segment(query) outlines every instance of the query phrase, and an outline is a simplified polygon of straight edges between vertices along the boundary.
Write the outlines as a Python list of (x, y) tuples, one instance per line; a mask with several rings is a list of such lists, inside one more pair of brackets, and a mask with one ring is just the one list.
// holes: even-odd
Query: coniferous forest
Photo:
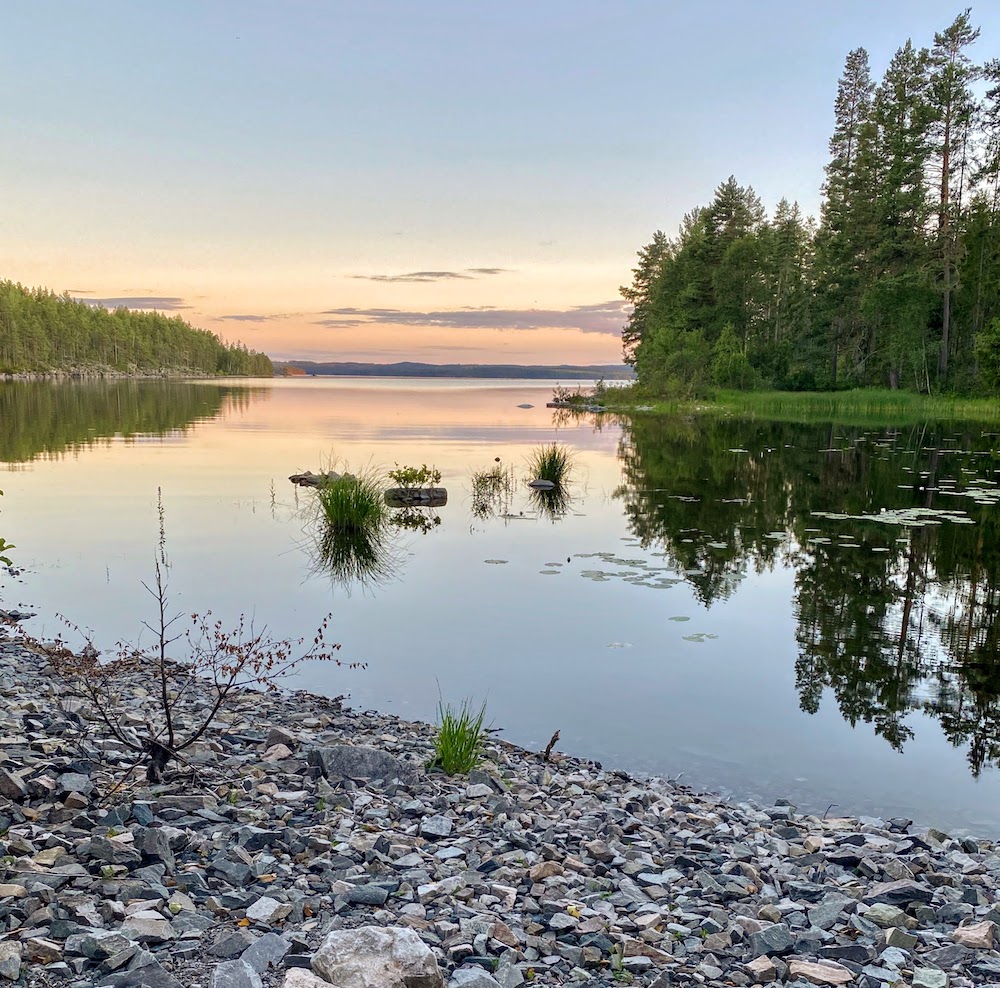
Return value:
[(803, 216), (797, 204), (783, 198), (769, 218), (755, 190), (731, 177), (719, 185), (711, 202), (688, 213), (674, 239), (659, 231), (640, 252), (632, 284), (621, 291), (634, 308), (623, 331), (624, 360), (635, 366), (640, 383), (656, 393), (696, 397), (712, 387), (805, 390), (875, 386), (929, 393), (995, 394), (1000, 388), (1000, 58), (977, 61), (979, 33), (966, 9), (925, 48), (906, 40), (876, 83), (865, 48), (849, 52), (837, 89), (819, 222)]
[(29, 289), (10, 281), (0, 281), (0, 373), (67, 371), (111, 371), (128, 374), (169, 372), (228, 375), (273, 376), (271, 359), (240, 344), (227, 344), (210, 331), (195, 328), (181, 318), (123, 308), (108, 311), (41, 288)]

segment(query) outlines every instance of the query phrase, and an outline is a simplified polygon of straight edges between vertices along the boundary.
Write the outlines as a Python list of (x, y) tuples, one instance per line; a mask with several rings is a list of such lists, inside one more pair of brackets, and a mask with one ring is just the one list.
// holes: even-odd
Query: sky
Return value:
[[(504, 0), (395, 0), (171, 0), (160, 4), (124, 0), (16, 0), (4, 7), (0, 84), (6, 101), (0, 120), (0, 276), (113, 305), (160, 309), (282, 359), (496, 363), (611, 363), (620, 359), (621, 285), (630, 281), (636, 252), (660, 228), (673, 236), (685, 212), (710, 200), (715, 187), (731, 174), (756, 189), (770, 209), (783, 195), (817, 215), (836, 84), (849, 49), (866, 46), (876, 78), (907, 37), (924, 46), (962, 10), (933, 0), (842, 0), (837, 5), (799, 0), (654, 0)], [(979, 4), (971, 11), (983, 34), (973, 53), (980, 60), (1000, 56), (1000, 4)]]

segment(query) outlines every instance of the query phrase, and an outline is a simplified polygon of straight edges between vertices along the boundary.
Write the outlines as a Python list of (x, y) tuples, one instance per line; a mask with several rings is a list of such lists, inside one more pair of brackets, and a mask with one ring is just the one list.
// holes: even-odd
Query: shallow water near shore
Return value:
[[(872, 428), (701, 417), (565, 418), (544, 407), (552, 386), (544, 382), (333, 379), (303, 381), (36, 383), (0, 384), (1, 534), (14, 545), (21, 581), (3, 579), (2, 602), (39, 612), (27, 627), (39, 637), (65, 633), (57, 614), (90, 629), (101, 647), (138, 635), (153, 603), (141, 584), (151, 576), (157, 533), (157, 487), (164, 493), (171, 590), (179, 612), (211, 610), (228, 622), (244, 612), (279, 636), (309, 635), (327, 611), (344, 660), (368, 663), (365, 670), (305, 666), (293, 684), (414, 719), (433, 720), (438, 699), (487, 698), (489, 715), (509, 740), (540, 750), (558, 727), (561, 749), (619, 768), (677, 777), (694, 786), (765, 799), (787, 796), (804, 809), (895, 816), (986, 835), (1000, 834), (996, 763), (1000, 755), (998, 437), (969, 423)], [(440, 468), (449, 503), (428, 513), (428, 530), (399, 528), (383, 580), (346, 586), (318, 566), (310, 518), (311, 492), (291, 487), (287, 475), (336, 461), (356, 469), (427, 463)], [(572, 447), (574, 465), (568, 505), (550, 510), (524, 487), (531, 449), (554, 440)], [(511, 494), (486, 505), (473, 497), (473, 473), (494, 468), (498, 458), (518, 479)]]

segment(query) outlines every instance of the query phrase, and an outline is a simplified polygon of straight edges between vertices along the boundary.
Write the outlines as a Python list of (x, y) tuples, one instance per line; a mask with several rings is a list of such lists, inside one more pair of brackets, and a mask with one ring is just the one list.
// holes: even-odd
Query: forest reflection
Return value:
[(846, 721), (868, 724), (898, 751), (913, 737), (912, 712), (921, 711), (936, 718), (950, 743), (965, 748), (972, 775), (1000, 762), (1000, 664), (998, 610), (1000, 551), (996, 480), (1000, 461), (996, 434), (969, 426), (929, 425), (878, 429), (709, 417), (639, 416), (621, 419), (620, 457), (625, 481), (618, 492), (632, 532), (645, 547), (662, 548), (707, 608), (733, 594), (748, 574), (784, 567), (793, 569), (797, 648), (796, 681), (801, 709), (815, 714), (829, 691)]
[(195, 423), (244, 409), (254, 402), (270, 396), (270, 390), (262, 387), (238, 387), (208, 383), (189, 383), (174, 381), (111, 380), (103, 381), (0, 382), (0, 462), (11, 464), (58, 456), (119, 437), (129, 440), (146, 436), (161, 437), (184, 432)]

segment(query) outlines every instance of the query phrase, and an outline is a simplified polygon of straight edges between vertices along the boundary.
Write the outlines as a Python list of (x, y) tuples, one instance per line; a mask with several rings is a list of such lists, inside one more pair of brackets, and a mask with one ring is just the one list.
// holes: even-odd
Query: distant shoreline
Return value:
[(539, 379), (552, 380), (628, 380), (634, 377), (630, 368), (620, 364), (598, 365), (534, 365), (500, 364), (434, 364), (415, 362), (378, 363), (352, 362), (279, 361), (274, 362), (276, 376), (295, 377), (310, 376), (473, 378)]

